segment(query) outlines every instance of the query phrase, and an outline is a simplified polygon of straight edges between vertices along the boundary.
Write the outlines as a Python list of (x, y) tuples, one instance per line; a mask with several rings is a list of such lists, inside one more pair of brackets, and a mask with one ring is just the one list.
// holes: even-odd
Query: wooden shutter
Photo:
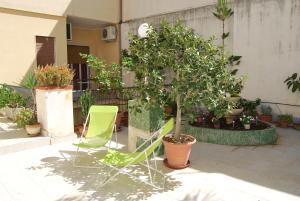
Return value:
[(55, 62), (55, 54), (54, 41), (54, 37), (50, 37), (36, 36), (36, 41), (37, 59), (37, 66), (44, 66), (48, 64), (54, 64)]

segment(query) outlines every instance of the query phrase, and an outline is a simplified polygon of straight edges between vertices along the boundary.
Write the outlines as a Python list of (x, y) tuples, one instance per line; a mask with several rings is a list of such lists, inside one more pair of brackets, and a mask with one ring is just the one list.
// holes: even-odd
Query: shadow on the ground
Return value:
[(21, 128), (18, 128), (17, 125), (10, 120), (9, 121), (6, 117), (0, 116), (0, 140), (5, 139), (25, 138), (27, 137), (25, 130)]
[[(87, 165), (98, 168), (90, 168), (74, 167), (71, 159), (75, 156), (76, 152), (72, 151), (61, 151), (62, 157), (46, 157), (41, 160), (41, 165), (28, 168), (35, 171), (40, 169), (49, 168), (49, 176), (54, 175), (61, 175), (67, 183), (74, 185), (79, 192), (83, 194), (79, 195), (67, 195), (55, 201), (97, 200), (107, 200), (112, 199), (118, 201), (134, 201), (146, 199), (154, 194), (174, 190), (175, 188), (180, 186), (180, 182), (176, 181), (171, 178), (167, 179), (164, 190), (159, 190), (142, 182), (129, 177), (129, 176), (120, 174), (113, 180), (108, 183), (104, 186), (100, 186), (109, 168), (98, 164), (97, 161), (104, 155), (98, 152), (99, 153), (92, 153), (88, 154), (85, 152), (79, 152), (77, 165)], [(147, 169), (141, 166), (136, 166), (132, 168), (136, 176), (143, 176), (148, 175)], [(163, 169), (161, 161), (158, 165), (158, 169)], [(157, 177), (157, 184), (161, 178)]]
[[(212, 174), (218, 174), (231, 177), (242, 181), (271, 189), (280, 192), (284, 192), (291, 195), (300, 196), (299, 186), (300, 182), (299, 168), (297, 168), (298, 164), (300, 165), (300, 135), (291, 129), (279, 129), (279, 138), (276, 145), (252, 146), (230, 146), (205, 143), (201, 143), (201, 149), (193, 150), (191, 160), (192, 164), (191, 167), (197, 171)], [(190, 174), (188, 173), (177, 173), (180, 174)], [(193, 200), (192, 198), (186, 200)]]

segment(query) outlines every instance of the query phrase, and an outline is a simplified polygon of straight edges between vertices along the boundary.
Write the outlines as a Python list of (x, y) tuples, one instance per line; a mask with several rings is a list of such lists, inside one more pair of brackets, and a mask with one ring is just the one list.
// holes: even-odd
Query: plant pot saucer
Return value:
[(186, 168), (190, 166), (190, 161), (188, 160), (187, 164), (185, 166), (181, 167), (174, 167), (169, 165), (167, 158), (166, 157), (163, 161), (164, 165), (169, 168), (172, 169), (173, 169), (177, 170)]

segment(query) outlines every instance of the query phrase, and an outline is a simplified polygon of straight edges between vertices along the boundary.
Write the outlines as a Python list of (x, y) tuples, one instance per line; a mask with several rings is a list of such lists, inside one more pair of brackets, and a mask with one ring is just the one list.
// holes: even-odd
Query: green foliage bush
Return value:
[(244, 113), (248, 114), (249, 115), (255, 116), (256, 114), (256, 107), (260, 105), (261, 101), (261, 99), (257, 98), (257, 99), (253, 101), (245, 99), (241, 99), (240, 102), (241, 107), (244, 108)]
[(17, 126), (23, 128), (27, 125), (31, 125), (36, 123), (37, 122), (34, 111), (32, 109), (28, 108), (24, 108), (17, 114), (16, 119)]
[(61, 87), (65, 87), (71, 84), (72, 80), (73, 80), (74, 74), (73, 70), (66, 66), (58, 66), (48, 65), (44, 67), (38, 67), (35, 71), (35, 77), (37, 81), (37, 86), (48, 86)]
[(23, 97), (15, 91), (12, 89), (4, 85), (1, 85), (0, 88), (0, 108), (6, 107), (7, 106), (13, 108), (19, 107), (23, 107), (26, 106), (28, 99), (27, 99)]

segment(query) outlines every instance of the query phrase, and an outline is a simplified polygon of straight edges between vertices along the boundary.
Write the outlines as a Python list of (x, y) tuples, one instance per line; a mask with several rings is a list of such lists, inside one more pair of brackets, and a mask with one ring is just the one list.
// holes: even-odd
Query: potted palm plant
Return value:
[(28, 73), (24, 78), (22, 82), (21, 81), (21, 86), (22, 86), (30, 90), (31, 98), (32, 102), (31, 104), (31, 108), (23, 108), (19, 114), (17, 115), (16, 122), (19, 127), (24, 127), (28, 135), (32, 137), (34, 136), (38, 136), (40, 133), (41, 129), (41, 125), (37, 120), (36, 105), (35, 88), (37, 85), (37, 81), (34, 74), (32, 73)]
[[(162, 140), (165, 146), (166, 161), (168, 166), (176, 169), (187, 167), (191, 147), (196, 141), (193, 136), (186, 135), (182, 129), (182, 115), (184, 111), (189, 111), (194, 105), (203, 105), (210, 109), (215, 109), (224, 114), (230, 110), (232, 104), (226, 97), (226, 85), (235, 81), (228, 69), (226, 65), (228, 60), (223, 55), (222, 49), (214, 45), (212, 40), (206, 40), (194, 33), (192, 29), (188, 29), (180, 23), (177, 23), (173, 26), (163, 21), (158, 29), (151, 28), (146, 38), (139, 38), (134, 35), (130, 35), (129, 40), (129, 48), (126, 55), (123, 55), (122, 64), (130, 71), (135, 72), (135, 82), (136, 90), (139, 94), (136, 98), (138, 103), (152, 105), (156, 104), (164, 106), (167, 99), (176, 102), (177, 107), (175, 132)], [(172, 81), (165, 87), (166, 73), (167, 70), (172, 71), (174, 75)], [(219, 110), (216, 108), (224, 108), (224, 110)]]

